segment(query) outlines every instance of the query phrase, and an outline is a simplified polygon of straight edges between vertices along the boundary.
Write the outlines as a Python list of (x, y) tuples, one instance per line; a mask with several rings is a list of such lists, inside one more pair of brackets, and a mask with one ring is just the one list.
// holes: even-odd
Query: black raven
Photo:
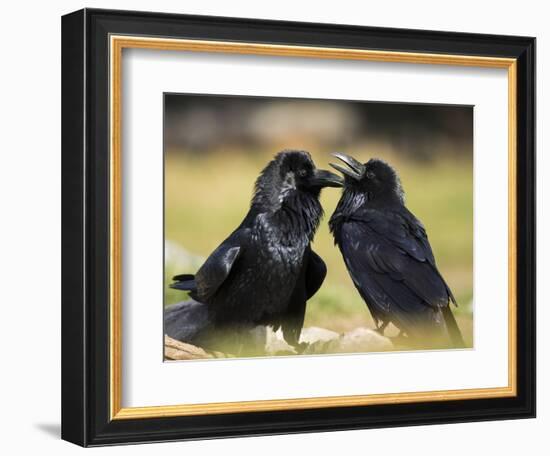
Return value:
[(400, 338), (415, 346), (445, 346), (464, 347), (464, 341), (450, 307), (450, 301), (456, 305), (454, 296), (438, 270), (424, 226), (405, 206), (403, 189), (396, 171), (381, 159), (371, 159), (364, 165), (346, 154), (334, 153), (346, 166), (330, 164), (345, 175), (345, 183), (341, 198), (329, 222), (329, 226), (339, 247), (352, 280), (368, 307), (380, 332), (391, 322), (401, 331)]
[(300, 348), (299, 340), (305, 314), (306, 302), (319, 289), (326, 275), (326, 267), (322, 259), (312, 250), (310, 245), (323, 213), (319, 200), (322, 187), (342, 187), (343, 179), (334, 173), (316, 168), (308, 152), (291, 150), (279, 152), (265, 168), (257, 179), (250, 209), (240, 226), (211, 254), (195, 275), (175, 275), (171, 288), (189, 291), (193, 301), (168, 309), (165, 315), (165, 328), (168, 335), (203, 347), (220, 349), (227, 348), (229, 341), (242, 353), (244, 343), (235, 340), (257, 325), (272, 326), (275, 331), (281, 326), (286, 342)]

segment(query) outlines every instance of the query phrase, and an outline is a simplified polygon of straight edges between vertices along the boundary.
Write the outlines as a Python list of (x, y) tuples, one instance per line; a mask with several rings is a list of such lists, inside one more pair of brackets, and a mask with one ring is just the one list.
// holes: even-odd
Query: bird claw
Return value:
[(383, 322), (383, 323), (376, 327), (374, 331), (376, 332), (382, 336), (384, 336), (384, 332), (389, 323), (390, 322)]

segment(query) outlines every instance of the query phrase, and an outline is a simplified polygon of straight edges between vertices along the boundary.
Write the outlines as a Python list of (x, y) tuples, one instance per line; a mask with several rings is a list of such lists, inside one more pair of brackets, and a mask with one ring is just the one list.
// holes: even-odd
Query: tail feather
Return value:
[(192, 274), (178, 274), (180, 275), (173, 276), (173, 278), (172, 279), (176, 281), (181, 281), (194, 280), (195, 276)]
[(164, 333), (173, 338), (184, 342), (191, 343), (204, 331), (210, 326), (210, 322), (208, 310), (206, 305), (193, 300), (189, 300), (167, 307), (164, 313)]
[(173, 277), (173, 280), (176, 282), (169, 284), (170, 288), (186, 291), (192, 291), (196, 289), (196, 285), (195, 276), (191, 274), (181, 274)]
[(463, 337), (457, 323), (451, 310), (449, 306), (442, 309), (443, 315), (447, 328), (452, 343), (455, 348), (465, 348), (465, 343)]

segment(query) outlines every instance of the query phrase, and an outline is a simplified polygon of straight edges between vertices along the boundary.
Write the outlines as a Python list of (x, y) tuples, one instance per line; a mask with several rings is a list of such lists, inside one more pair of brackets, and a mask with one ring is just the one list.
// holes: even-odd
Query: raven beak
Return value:
[(313, 187), (342, 187), (344, 183), (343, 179), (339, 176), (327, 170), (316, 169), (313, 176), (310, 178), (308, 183)]
[(365, 166), (358, 161), (352, 157), (342, 153), (337, 152), (332, 154), (335, 157), (342, 161), (348, 167), (345, 167), (339, 164), (330, 163), (331, 166), (342, 173), (354, 179), (359, 180), (363, 177), (365, 170)]

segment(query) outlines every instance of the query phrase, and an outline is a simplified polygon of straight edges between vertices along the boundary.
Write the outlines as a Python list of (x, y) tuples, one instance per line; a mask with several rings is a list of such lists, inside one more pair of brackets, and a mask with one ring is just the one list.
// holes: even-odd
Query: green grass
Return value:
[[(276, 150), (269, 154), (230, 151), (200, 155), (169, 151), (166, 158), (165, 237), (198, 257), (207, 257), (241, 221), (248, 210), (253, 184), (258, 174)], [(408, 207), (425, 225), (439, 267), (459, 302), (456, 314), (467, 341), (472, 341), (472, 316), (469, 304), (472, 298), (473, 222), (473, 187), (472, 162), (468, 160), (448, 159), (429, 162), (405, 161), (394, 156), (391, 149), (382, 147), (375, 155), (390, 162), (400, 173)], [(372, 327), (373, 323), (368, 310), (353, 286), (338, 249), (333, 244), (332, 235), (328, 231), (327, 221), (334, 209), (340, 196), (339, 189), (324, 189), (321, 200), (326, 214), (314, 241), (313, 248), (326, 262), (328, 269), (327, 277), (321, 289), (308, 303), (305, 326), (319, 326), (341, 332), (360, 326)], [(165, 304), (170, 305), (185, 298), (184, 294), (166, 287)], [(178, 270), (171, 264), (166, 264), (166, 283), (174, 273), (195, 273), (197, 264), (189, 265), (190, 270)], [(327, 168), (331, 159), (328, 152), (312, 154), (317, 166)], [(345, 150), (362, 161), (367, 161), (370, 157), (363, 151)]]

